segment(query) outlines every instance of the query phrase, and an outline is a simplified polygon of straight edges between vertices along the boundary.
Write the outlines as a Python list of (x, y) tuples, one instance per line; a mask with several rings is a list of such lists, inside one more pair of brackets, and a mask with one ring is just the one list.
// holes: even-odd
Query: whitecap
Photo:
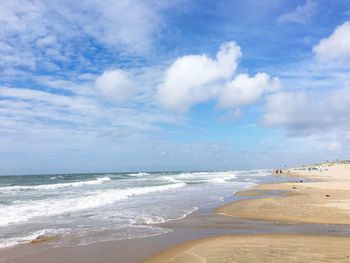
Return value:
[(12, 247), (18, 245), (34, 242), (40, 240), (38, 239), (46, 240), (50, 240), (48, 239), (53, 238), (56, 236), (61, 235), (68, 232), (70, 230), (68, 229), (41, 229), (43, 230), (36, 231), (24, 236), (20, 236), (3, 239), (0, 239), (0, 248), (5, 248)]
[(146, 176), (151, 174), (144, 172), (140, 172), (138, 173), (131, 173), (127, 175), (130, 176), (137, 177), (141, 177)]
[(93, 194), (85, 196), (63, 199), (53, 199), (28, 202), (2, 207), (0, 207), (0, 226), (26, 221), (32, 218), (57, 215), (67, 213), (71, 213), (76, 211), (94, 208), (114, 203), (120, 200), (122, 200), (139, 195), (147, 194), (149, 193), (168, 190), (182, 187), (186, 185), (185, 183), (175, 183), (177, 184), (172, 184), (157, 186), (139, 187), (124, 189), (116, 189), (104, 191), (99, 191)]
[(103, 183), (111, 180), (111, 178), (107, 177), (103, 177), (93, 180), (83, 181), (64, 183), (50, 184), (42, 185), (38, 185), (22, 186), (24, 185), (2, 187), (0, 188), (0, 192), (3, 191), (11, 191), (32, 190), (51, 190), (68, 187), (78, 187), (86, 185), (90, 185), (101, 184)]

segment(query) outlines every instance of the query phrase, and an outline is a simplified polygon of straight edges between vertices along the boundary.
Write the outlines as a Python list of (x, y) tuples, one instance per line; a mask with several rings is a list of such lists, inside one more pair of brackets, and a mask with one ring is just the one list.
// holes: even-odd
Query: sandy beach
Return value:
[[(324, 167), (322, 171), (315, 171), (293, 170), (286, 174), (296, 178), (295, 182), (291, 183), (270, 184), (257, 186), (254, 192), (238, 193), (247, 196), (251, 193), (256, 196), (260, 191), (263, 196), (265, 191), (283, 191), (280, 197), (270, 197), (239, 201), (216, 209), (216, 212), (231, 216), (263, 220), (281, 221), (286, 222), (299, 223), (342, 224), (350, 224), (350, 166), (346, 164), (342, 164)], [(315, 180), (315, 182), (306, 182), (302, 179)]]
[[(345, 230), (349, 228), (350, 220), (350, 164), (336, 164), (334, 165), (323, 165), (311, 170), (307, 169), (284, 171), (285, 175), (292, 177), (294, 182), (260, 185), (254, 189), (236, 193), (236, 195), (248, 197), (248, 199), (239, 201), (217, 208), (216, 212), (230, 217), (297, 224), (311, 224), (338, 225)], [(311, 235), (302, 233), (288, 234), (272, 234), (240, 235), (230, 235), (198, 240), (180, 245), (150, 258), (144, 262), (283, 262), (350, 262), (350, 236), (322, 235)], [(271, 196), (271, 192), (279, 193), (279, 196)]]
[(107, 262), (236, 262), (350, 262), (350, 178), (350, 165), (338, 164), (336, 165), (319, 167), (315, 170), (305, 170), (294, 169), (284, 172), (281, 177), (266, 177), (265, 181), (253, 188), (237, 192), (233, 195), (227, 196), (223, 202), (216, 202), (201, 209), (180, 220), (174, 220), (159, 224), (158, 226), (172, 231), (166, 234), (150, 237), (97, 243), (81, 246), (54, 247), (50, 245), (50, 240), (38, 240), (34, 243), (18, 246), (0, 251), (0, 263), (76, 262), (82, 261), (88, 263)]
[(350, 238), (341, 237), (323, 236), (289, 235), (245, 235), (225, 236), (200, 240), (181, 245), (160, 254), (143, 262), (148, 263), (169, 262), (173, 263), (220, 262), (349, 262), (350, 258)]
[(350, 0), (270, 0), (266, 1), (252, 0), (199, 1), (195, 0), (0, 0), (0, 263), (220, 263), (243, 262), (269, 263), (314, 262), (350, 262)]

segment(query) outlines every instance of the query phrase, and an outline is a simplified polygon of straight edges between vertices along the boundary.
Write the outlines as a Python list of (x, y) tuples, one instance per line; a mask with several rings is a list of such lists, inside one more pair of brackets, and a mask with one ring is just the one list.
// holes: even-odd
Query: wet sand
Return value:
[(182, 220), (168, 222), (162, 226), (173, 229), (173, 232), (157, 236), (137, 239), (106, 242), (77, 247), (51, 247), (47, 242), (19, 246), (6, 250), (0, 251), (0, 262), (24, 263), (60, 263), (65, 262), (104, 263), (115, 262), (119, 263), (128, 262), (138, 262), (178, 245), (189, 242), (214, 237), (228, 235), (235, 235), (239, 236), (248, 235), (261, 235), (285, 233), (306, 233), (313, 235), (323, 234), (328, 235), (350, 236), (350, 227), (345, 230), (343, 225), (299, 224), (292, 224), (269, 221), (265, 221), (235, 218), (213, 213), (210, 207), (207, 211), (195, 213)]
[[(223, 214), (236, 217), (297, 223), (341, 224), (350, 224), (350, 165), (340, 165), (336, 166), (328, 167), (328, 171), (318, 172), (292, 172), (291, 175), (317, 180), (323, 180), (320, 182), (305, 182), (301, 178), (292, 183), (270, 184), (258, 186), (255, 191), (255, 195), (259, 194), (259, 191), (263, 192), (275, 190), (286, 191), (280, 197), (274, 197), (260, 198), (252, 200), (243, 200), (220, 207), (216, 211)], [(242, 194), (249, 195), (249, 192)]]

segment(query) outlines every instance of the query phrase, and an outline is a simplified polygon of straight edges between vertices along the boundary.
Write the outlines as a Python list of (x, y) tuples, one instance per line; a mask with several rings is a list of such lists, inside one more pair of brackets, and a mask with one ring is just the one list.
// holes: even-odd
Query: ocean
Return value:
[(60, 247), (71, 246), (77, 246), (99, 242), (144, 237), (163, 234), (172, 231), (157, 224), (183, 218), (204, 206), (217, 202), (223, 201), (226, 196), (231, 195), (235, 192), (249, 188), (261, 182), (264, 177), (271, 175), (271, 170), (254, 170), (252, 171), (195, 172), (118, 173), (78, 174), (0, 176), (0, 249), (44, 239), (52, 245)]

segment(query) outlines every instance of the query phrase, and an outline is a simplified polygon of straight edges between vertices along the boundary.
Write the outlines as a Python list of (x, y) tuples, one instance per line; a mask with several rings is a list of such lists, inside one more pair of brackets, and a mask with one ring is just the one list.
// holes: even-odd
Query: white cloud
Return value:
[(297, 6), (296, 10), (290, 13), (285, 14), (279, 17), (278, 21), (281, 23), (303, 23), (301, 24), (308, 22), (315, 13), (316, 13), (317, 9), (317, 3), (313, 0), (307, 0), (304, 5), (301, 5)]
[(317, 59), (323, 62), (325, 61), (334, 62), (350, 62), (350, 21), (348, 21), (337, 27), (333, 33), (328, 37), (321, 40), (313, 49), (316, 59)]
[(122, 70), (118, 69), (110, 70), (104, 72), (104, 73), (97, 77), (95, 84), (96, 86), (106, 98), (113, 100), (117, 102), (121, 102), (127, 100), (130, 96), (134, 94), (136, 86), (134, 82), (130, 78), (128, 73)]
[[(303, 125), (305, 122), (304, 117), (310, 114), (299, 114), (303, 111), (309, 108), (309, 109), (314, 110), (313, 107), (308, 108), (308, 100), (307, 95), (303, 92), (283, 92), (281, 93), (273, 94), (267, 98), (267, 110), (264, 116), (264, 123), (268, 125), (283, 125), (292, 126)], [(307, 117), (306, 123), (309, 121)]]
[[(34, 69), (38, 63), (37, 58), (37, 51), (35, 45), (36, 40), (44, 38), (50, 34), (50, 25), (45, 18), (45, 13), (47, 12), (47, 8), (43, 2), (35, 0), (31, 1), (16, 0), (10, 1), (6, 0), (4, 1), (0, 1), (0, 8), (1, 12), (0, 19), (1, 28), (0, 33), (0, 46), (14, 47), (10, 50), (4, 51), (0, 49), (0, 56), (1, 64), (5, 68), (17, 66), (25, 66)], [(44, 61), (48, 60), (43, 58)], [(53, 26), (56, 23), (52, 23)]]
[(330, 131), (336, 131), (339, 133), (345, 132), (350, 130), (350, 84), (340, 89), (330, 91), (318, 92), (307, 92), (303, 91), (293, 92), (282, 92), (269, 96), (267, 100), (267, 109), (263, 119), (264, 125), (275, 126), (283, 126), (288, 128), (291, 134), (302, 135), (308, 135), (313, 133), (324, 134)]
[(257, 73), (254, 77), (250, 77), (246, 74), (240, 74), (229, 83), (226, 86), (222, 91), (219, 100), (219, 106), (226, 108), (238, 107), (243, 105), (250, 104), (257, 102), (261, 97), (264, 92), (273, 92), (279, 89), (281, 85), (278, 78), (271, 78), (268, 74), (264, 73)]
[(166, 108), (180, 112), (184, 112), (193, 105), (211, 99), (218, 99), (220, 107), (229, 108), (233, 108), (255, 102), (261, 97), (264, 92), (271, 92), (275, 90), (279, 87), (279, 83), (278, 79), (272, 79), (265, 73), (258, 73), (253, 77), (243, 74), (234, 75), (237, 68), (238, 62), (242, 55), (240, 48), (235, 42), (228, 42), (221, 45), (220, 49), (216, 55), (216, 59), (212, 59), (206, 55), (189, 55), (178, 58), (167, 70), (164, 81), (158, 86), (157, 98), (161, 105)]
[(330, 142), (329, 149), (333, 151), (338, 151), (342, 149), (342, 144), (339, 142), (332, 142), (331, 144)]
[(238, 60), (241, 56), (240, 47), (234, 42), (230, 42), (222, 44), (216, 56), (216, 59), (212, 59), (205, 55), (189, 55), (178, 58), (167, 70), (164, 81), (159, 87), (157, 97), (160, 103), (166, 108), (178, 111), (183, 112), (196, 103), (204, 101), (216, 95), (217, 93), (217, 89), (214, 84), (221, 80), (226, 80), (230, 78), (236, 69)]
[[(269, 127), (275, 127), (282, 128), (289, 137), (300, 138), (316, 151), (314, 154), (324, 154), (325, 158), (329, 158), (330, 150), (334, 151), (337, 155), (346, 153), (349, 149), (350, 135), (350, 79), (349, 68), (350, 64), (346, 58), (346, 45), (342, 46), (344, 48), (337, 47), (338, 43), (346, 40), (346, 34), (339, 34), (339, 28), (344, 29), (344, 25), (348, 26), (348, 22), (337, 28), (331, 36), (320, 41), (318, 45), (314, 47), (314, 58), (298, 62), (294, 64), (288, 64), (275, 72), (283, 81), (284, 91), (267, 96), (265, 112), (262, 119), (262, 123)], [(337, 54), (339, 51), (343, 55)]]
[[(93, 37), (99, 42), (111, 47), (118, 49), (122, 48), (128, 51), (137, 52), (144, 51), (151, 48), (153, 41), (161, 27), (162, 18), (159, 12), (161, 7), (166, 9), (167, 5), (160, 6), (149, 1), (139, 0), (108, 0), (104, 1), (92, 0), (84, 0), (77, 3), (70, 1), (66, 3), (56, 2), (55, 7), (58, 12), (68, 21), (82, 29), (83, 32)], [(95, 22), (91, 23), (92, 19)]]
[(47, 102), (55, 101), (55, 103), (59, 103), (63, 106), (67, 106), (71, 104), (73, 102), (71, 97), (64, 96), (58, 95), (39, 90), (20, 88), (0, 87), (0, 97), (13, 98), (13, 99), (22, 100), (29, 100)]
[(144, 137), (149, 132), (159, 129), (160, 123), (179, 123), (179, 119), (172, 116), (157, 109), (145, 107), (140, 108), (130, 107), (112, 106), (100, 101), (98, 96), (92, 95), (68, 95), (56, 94), (44, 91), (21, 88), (17, 88), (0, 86), (0, 132), (3, 136), (0, 139), (6, 145), (11, 145), (12, 141), (21, 142), (16, 146), (12, 145), (8, 150), (24, 151), (23, 149), (16, 147), (22, 143), (35, 147), (40, 140), (42, 144), (53, 145), (58, 140), (62, 142), (61, 147), (79, 149), (82, 145), (75, 143), (64, 143), (71, 138), (71, 136), (79, 138), (79, 141), (92, 142), (90, 145), (98, 144), (97, 141), (106, 140), (107, 136), (111, 140), (119, 140), (128, 135), (143, 134)]
[[(95, 47), (102, 48), (104, 53), (110, 52), (114, 54), (118, 52), (125, 54), (144, 54), (152, 49), (156, 40), (162, 36), (161, 32), (164, 28), (164, 19), (162, 15), (163, 10), (175, 5), (178, 1), (165, 1), (160, 4), (152, 1), (142, 0), (108, 0), (104, 1), (92, 0), (83, 0), (78, 2), (65, 0), (60, 1), (56, 0), (45, 1), (41, 0), (2, 0), (0, 4), (0, 68), (9, 69), (7, 68), (25, 67), (32, 70), (42, 69), (50, 71), (56, 71), (63, 67), (61, 62), (69, 63), (76, 62), (75, 67), (91, 68), (96, 65), (100, 55), (104, 58)], [(88, 55), (94, 52), (94, 57)]]
[(41, 38), (37, 39), (36, 44), (37, 47), (41, 47), (50, 46), (56, 43), (57, 41), (57, 37), (53, 35), (49, 35), (45, 36)]

